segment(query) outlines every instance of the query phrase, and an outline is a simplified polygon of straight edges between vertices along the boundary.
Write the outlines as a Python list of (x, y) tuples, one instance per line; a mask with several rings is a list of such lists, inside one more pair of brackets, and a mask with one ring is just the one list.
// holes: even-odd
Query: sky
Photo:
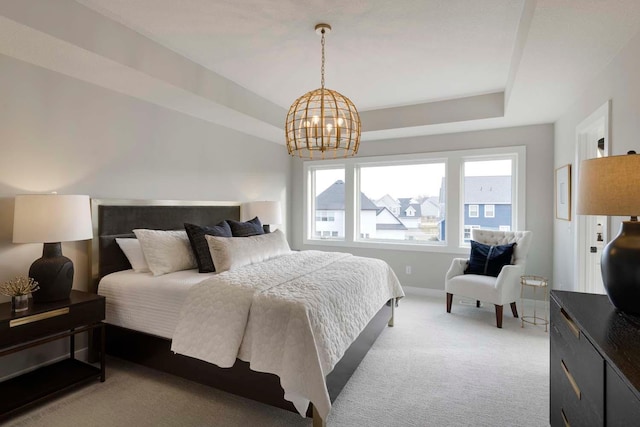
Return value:
[[(405, 165), (374, 167), (361, 167), (361, 190), (372, 200), (378, 199), (389, 193), (394, 198), (425, 196), (438, 196), (445, 171), (445, 163), (433, 163), (429, 164)], [(511, 160), (492, 160), (490, 161), (473, 161), (465, 162), (465, 176), (498, 176), (511, 175)], [(345, 180), (344, 169), (316, 170), (316, 195), (322, 192), (337, 180)]]

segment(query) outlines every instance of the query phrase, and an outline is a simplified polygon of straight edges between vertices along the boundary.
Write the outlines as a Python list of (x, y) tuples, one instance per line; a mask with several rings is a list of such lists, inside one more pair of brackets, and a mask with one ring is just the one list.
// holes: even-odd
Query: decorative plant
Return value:
[(0, 285), (0, 294), (13, 297), (16, 296), (28, 295), (28, 294), (39, 290), (38, 282), (32, 278), (24, 276), (18, 276), (9, 281), (5, 282)]

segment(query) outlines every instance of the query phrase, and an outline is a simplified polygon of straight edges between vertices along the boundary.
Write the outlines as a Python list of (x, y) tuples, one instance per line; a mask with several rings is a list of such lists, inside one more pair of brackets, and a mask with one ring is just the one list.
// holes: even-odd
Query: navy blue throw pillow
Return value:
[(207, 241), (206, 240), (205, 235), (209, 235), (223, 237), (232, 237), (231, 229), (225, 220), (214, 226), (202, 226), (186, 223), (184, 225), (186, 231), (197, 260), (199, 271), (201, 273), (215, 272), (215, 267), (211, 257)]
[(505, 245), (493, 246), (484, 244), (471, 240), (471, 252), (468, 266), (463, 273), (468, 274), (473, 274), (497, 277), (503, 266), (511, 264), (515, 243)]
[(246, 222), (242, 222), (231, 220), (226, 220), (230, 226), (233, 237), (247, 237), (251, 236), (264, 234), (264, 232), (262, 224), (258, 217), (256, 217), (251, 220)]

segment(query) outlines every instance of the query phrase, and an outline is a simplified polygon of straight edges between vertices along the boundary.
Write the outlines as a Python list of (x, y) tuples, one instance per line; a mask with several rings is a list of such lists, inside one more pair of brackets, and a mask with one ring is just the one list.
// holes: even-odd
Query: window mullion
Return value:
[(461, 162), (459, 156), (453, 155), (449, 157), (447, 164), (446, 183), (446, 233), (445, 235), (448, 248), (453, 249), (459, 246), (461, 232), (460, 225), (463, 221), (462, 216), (464, 212), (463, 208), (461, 214), (462, 196), (461, 180), (462, 172)]
[(345, 242), (354, 242), (357, 228), (357, 214), (359, 207), (355, 195), (358, 194), (359, 188), (359, 183), (357, 182), (356, 169), (355, 165), (353, 163), (345, 164)]

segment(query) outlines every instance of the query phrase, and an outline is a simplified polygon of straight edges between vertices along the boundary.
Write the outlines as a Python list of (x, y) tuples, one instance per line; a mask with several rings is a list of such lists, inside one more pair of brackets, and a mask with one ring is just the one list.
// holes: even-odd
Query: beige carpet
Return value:
[[(333, 406), (328, 422), (334, 426), (547, 426), (549, 401), (549, 339), (543, 328), (527, 325), (522, 330), (519, 320), (506, 313), (502, 330), (495, 328), (493, 308), (460, 305), (455, 299), (452, 314), (446, 314), (444, 299), (407, 296), (396, 312), (396, 326), (383, 332)], [(10, 420), (11, 426), (284, 426), (309, 426), (311, 422), (295, 414), (248, 400), (116, 359), (109, 358), (107, 368), (107, 382), (88, 385)]]

